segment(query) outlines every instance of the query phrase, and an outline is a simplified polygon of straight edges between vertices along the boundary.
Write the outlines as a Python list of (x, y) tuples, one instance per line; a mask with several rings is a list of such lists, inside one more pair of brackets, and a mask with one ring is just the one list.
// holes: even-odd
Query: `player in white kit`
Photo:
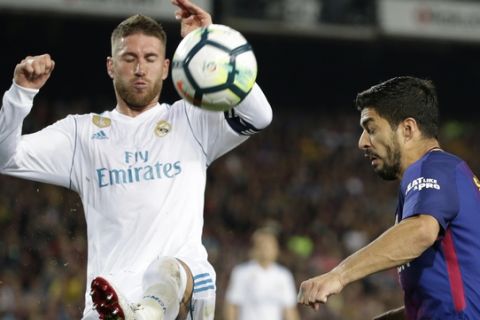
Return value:
[[(160, 25), (150, 18), (136, 15), (125, 20), (112, 33), (112, 56), (107, 59), (107, 70), (113, 81), (117, 102), (115, 109), (99, 114), (71, 115), (40, 131), (29, 135), (22, 135), (22, 123), (32, 108), (34, 96), (47, 81), (56, 63), (47, 55), (27, 57), (15, 67), (13, 86), (4, 95), (0, 112), (0, 168), (2, 173), (23, 178), (62, 186), (78, 192), (82, 200), (87, 224), (88, 258), (86, 303), (83, 319), (135, 319), (140, 320), (167, 319), (213, 319), (215, 306), (215, 272), (207, 260), (207, 252), (201, 242), (206, 171), (211, 162), (247, 139), (249, 135), (264, 128), (271, 122), (272, 114), (271, 107), (257, 84), (243, 102), (227, 113), (204, 111), (181, 100), (171, 105), (159, 102), (162, 85), (168, 74), (169, 60), (165, 58), (165, 34)], [(187, 0), (171, 0), (178, 8), (176, 17), (182, 21), (182, 36), (194, 29), (211, 23), (211, 15)]]
[(244, 320), (257, 319), (280, 320), (299, 320), (296, 298), (297, 294), (293, 275), (290, 270), (276, 262), (280, 252), (276, 232), (271, 228), (265, 227), (256, 230), (252, 236), (252, 246), (250, 250), (251, 259), (235, 266), (232, 271), (229, 283), (226, 292), (224, 310), (224, 320)]

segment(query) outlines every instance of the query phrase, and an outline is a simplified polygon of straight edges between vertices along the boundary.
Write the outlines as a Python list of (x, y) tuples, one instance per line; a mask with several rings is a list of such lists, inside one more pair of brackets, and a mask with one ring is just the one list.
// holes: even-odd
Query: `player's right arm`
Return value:
[(352, 282), (363, 278), (374, 273), (394, 267), (400, 266), (411, 261), (419, 256), (437, 240), (440, 230), (440, 226), (437, 220), (433, 216), (420, 214), (403, 220), (386, 231), (375, 240), (363, 248), (354, 253), (341, 262), (337, 267), (325, 274), (306, 280), (301, 284), (298, 296), (298, 302), (318, 310), (321, 303), (326, 303), (329, 296), (334, 294), (338, 294), (346, 285)]
[(54, 68), (55, 64), (48, 54), (37, 56), (27, 57), (16, 66), (13, 78), (14, 82), (8, 91), (4, 94), (0, 111), (0, 172), (18, 177), (70, 187), (70, 174), (72, 165), (75, 140), (73, 117), (69, 117), (36, 133), (22, 136), (22, 126), (24, 118), (28, 115), (33, 105), (33, 100), (39, 89), (43, 87), (49, 78)]
[(406, 319), (405, 316), (405, 310), (404, 306), (401, 307), (396, 309), (390, 310), (386, 312), (375, 317), (373, 320), (402, 320)]
[(24, 59), (18, 64), (16, 66), (14, 73), (14, 82), (19, 86), (30, 89), (38, 90), (44, 86), (46, 82), (49, 78), (55, 66), (55, 62), (51, 58), (49, 54), (44, 54), (37, 56), (29, 56)]

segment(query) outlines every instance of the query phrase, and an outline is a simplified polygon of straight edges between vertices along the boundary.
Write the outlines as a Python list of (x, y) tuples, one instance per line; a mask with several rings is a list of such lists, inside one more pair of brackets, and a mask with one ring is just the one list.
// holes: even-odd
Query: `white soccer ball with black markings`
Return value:
[(257, 74), (257, 64), (255, 56), (250, 45), (241, 33), (225, 25), (213, 24), (207, 27), (197, 29), (189, 33), (180, 43), (175, 52), (172, 62), (172, 79), (176, 90), (181, 97), (196, 106), (213, 111), (227, 111), (242, 101), (253, 87)]

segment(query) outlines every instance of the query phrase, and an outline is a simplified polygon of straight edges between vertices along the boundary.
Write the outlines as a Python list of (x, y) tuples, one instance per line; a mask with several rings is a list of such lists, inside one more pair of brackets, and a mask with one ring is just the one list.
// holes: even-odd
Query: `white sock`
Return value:
[(183, 298), (187, 282), (187, 274), (183, 267), (175, 258), (164, 257), (157, 259), (148, 267), (143, 280), (144, 297), (140, 303), (142, 307), (135, 313), (147, 320), (173, 320), (178, 316), (180, 302)]

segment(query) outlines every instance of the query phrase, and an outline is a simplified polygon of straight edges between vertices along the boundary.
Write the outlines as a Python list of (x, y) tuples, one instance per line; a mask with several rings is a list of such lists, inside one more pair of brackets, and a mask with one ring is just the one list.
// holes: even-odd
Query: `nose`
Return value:
[(368, 136), (368, 135), (365, 130), (363, 130), (358, 141), (358, 148), (362, 150), (365, 150), (369, 148), (371, 144), (370, 145), (370, 140)]
[(145, 75), (145, 66), (143, 62), (142, 61), (138, 61), (135, 67), (135, 69), (134, 71), (136, 76), (141, 76)]

